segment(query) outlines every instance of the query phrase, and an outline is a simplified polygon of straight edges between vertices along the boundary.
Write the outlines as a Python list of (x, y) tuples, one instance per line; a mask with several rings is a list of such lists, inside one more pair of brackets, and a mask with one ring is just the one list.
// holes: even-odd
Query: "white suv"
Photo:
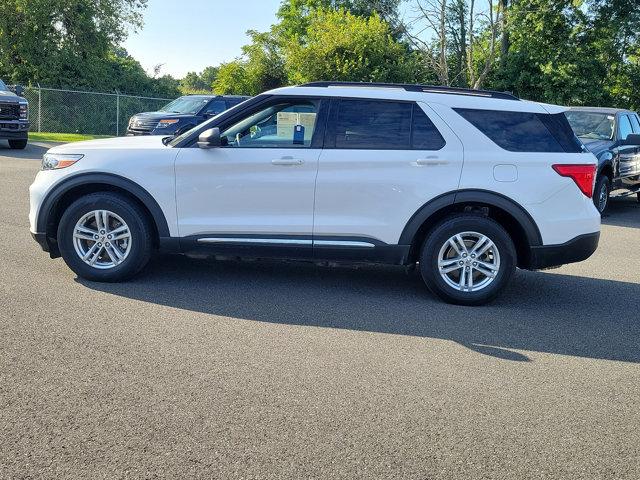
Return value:
[(418, 265), (424, 281), (433, 292), (448, 302), (473, 305), (490, 301), (506, 286), (515, 268), (540, 269), (583, 260), (596, 251), (601, 219), (591, 199), (597, 159), (576, 139), (560, 107), (524, 101), (505, 93), (410, 85), (320, 82), (274, 90), (252, 98), (178, 137), (139, 137), (89, 141), (52, 148), (44, 157), (43, 166), (31, 188), (30, 228), (36, 241), (53, 257), (61, 256), (78, 276), (97, 281), (121, 281), (141, 271), (154, 251), (229, 256)]

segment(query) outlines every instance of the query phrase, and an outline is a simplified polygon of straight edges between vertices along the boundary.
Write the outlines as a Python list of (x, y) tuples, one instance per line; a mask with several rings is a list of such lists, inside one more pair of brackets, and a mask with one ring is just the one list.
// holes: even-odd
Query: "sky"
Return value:
[(156, 64), (164, 64), (160, 74), (168, 74), (181, 79), (189, 71), (202, 71), (205, 67), (234, 59), (241, 54), (241, 47), (249, 42), (245, 32), (250, 29), (266, 32), (276, 20), (276, 12), (281, 0), (149, 0), (147, 9), (143, 12), (144, 18), (144, 27), (136, 33), (131, 33), (123, 45), (131, 55), (140, 62), (150, 74)]

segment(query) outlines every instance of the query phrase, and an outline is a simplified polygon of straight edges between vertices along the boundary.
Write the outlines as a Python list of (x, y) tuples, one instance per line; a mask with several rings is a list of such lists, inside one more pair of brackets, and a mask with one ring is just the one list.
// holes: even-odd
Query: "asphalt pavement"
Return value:
[(60, 259), (51, 260), (30, 237), (28, 226), (28, 189), (47, 145), (34, 145), (19, 153), (0, 146), (0, 478), (232, 478), (599, 479), (640, 479), (640, 205), (631, 199), (616, 200), (604, 221), (600, 249), (588, 261), (545, 272), (517, 272), (507, 292), (490, 306), (475, 308), (448, 306), (432, 296), (415, 275), (394, 267), (334, 268), (292, 263), (197, 260), (178, 256), (157, 256), (139, 278), (123, 284), (99, 284), (78, 279)]

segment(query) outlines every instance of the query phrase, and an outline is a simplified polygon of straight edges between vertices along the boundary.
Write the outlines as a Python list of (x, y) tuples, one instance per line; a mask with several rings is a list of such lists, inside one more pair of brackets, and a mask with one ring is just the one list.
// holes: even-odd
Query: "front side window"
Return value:
[[(470, 109), (457, 109), (458, 113), (503, 149), (514, 152), (580, 152), (581, 148), (578, 142), (571, 144), (566, 138), (565, 132), (553, 132), (547, 127), (556, 128), (561, 124), (558, 118), (550, 119), (548, 115), (526, 112), (501, 111)], [(564, 118), (565, 127), (570, 130)]]
[(226, 105), (224, 100), (213, 100), (208, 104), (204, 113), (207, 114), (211, 115), (215, 115), (221, 113), (226, 110)]
[(1, 80), (0, 81), (0, 91), (8, 91), (8, 89), (5, 83)]
[(625, 140), (629, 134), (632, 134), (633, 132), (629, 118), (627, 115), (619, 115), (619, 123), (618, 127), (620, 140)]
[(298, 102), (287, 102), (274, 105), (265, 108), (248, 116), (221, 133), (223, 146), (239, 148), (299, 148), (310, 147), (315, 129), (318, 110), (315, 102), (302, 101)]

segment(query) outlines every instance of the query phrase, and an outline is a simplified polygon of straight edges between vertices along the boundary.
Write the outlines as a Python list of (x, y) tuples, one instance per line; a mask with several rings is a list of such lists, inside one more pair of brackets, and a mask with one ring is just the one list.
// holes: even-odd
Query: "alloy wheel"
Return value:
[(73, 245), (78, 256), (89, 266), (99, 269), (111, 269), (121, 264), (129, 255), (131, 248), (131, 232), (125, 221), (119, 215), (107, 210), (95, 210), (87, 213), (80, 218), (74, 227), (73, 236)]
[(494, 281), (500, 269), (500, 255), (497, 247), (493, 241), (485, 235), (475, 232), (464, 232), (451, 236), (442, 246), (438, 255), (438, 270), (443, 280), (451, 287), (462, 292), (474, 292), (484, 289)]

